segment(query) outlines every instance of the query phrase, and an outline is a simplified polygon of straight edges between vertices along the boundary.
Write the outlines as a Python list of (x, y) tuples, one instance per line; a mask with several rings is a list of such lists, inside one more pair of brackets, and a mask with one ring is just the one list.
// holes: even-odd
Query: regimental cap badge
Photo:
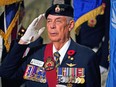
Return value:
[(55, 9), (55, 12), (57, 13), (61, 12), (59, 11), (61, 10), (59, 5), (57, 5)]

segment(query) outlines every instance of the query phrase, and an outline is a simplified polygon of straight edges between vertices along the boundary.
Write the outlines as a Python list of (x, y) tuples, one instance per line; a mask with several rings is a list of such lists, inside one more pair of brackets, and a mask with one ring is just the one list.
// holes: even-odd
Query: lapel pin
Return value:
[(69, 66), (69, 67), (73, 67), (77, 65), (76, 64), (68, 63), (65, 64)]

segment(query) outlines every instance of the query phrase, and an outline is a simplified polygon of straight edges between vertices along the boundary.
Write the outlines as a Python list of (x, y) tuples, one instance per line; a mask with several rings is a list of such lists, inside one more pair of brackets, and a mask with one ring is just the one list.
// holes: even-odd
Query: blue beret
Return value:
[(71, 5), (63, 4), (54, 4), (56, 5), (52, 5), (50, 8), (49, 7), (45, 13), (45, 17), (47, 18), (49, 14), (53, 15), (57, 15), (66, 16), (73, 17), (73, 13), (74, 11)]

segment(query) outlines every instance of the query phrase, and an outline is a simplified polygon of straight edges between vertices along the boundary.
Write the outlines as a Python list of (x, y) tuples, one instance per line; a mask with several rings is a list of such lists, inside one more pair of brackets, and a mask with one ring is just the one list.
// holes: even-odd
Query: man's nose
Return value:
[(53, 29), (56, 27), (56, 23), (54, 22), (52, 22), (50, 26), (52, 30)]

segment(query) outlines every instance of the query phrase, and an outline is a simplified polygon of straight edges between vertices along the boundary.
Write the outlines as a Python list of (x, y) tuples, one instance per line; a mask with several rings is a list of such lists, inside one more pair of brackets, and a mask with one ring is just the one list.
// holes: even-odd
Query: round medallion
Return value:
[(85, 79), (83, 78), (81, 78), (81, 83), (82, 85), (85, 81)]

